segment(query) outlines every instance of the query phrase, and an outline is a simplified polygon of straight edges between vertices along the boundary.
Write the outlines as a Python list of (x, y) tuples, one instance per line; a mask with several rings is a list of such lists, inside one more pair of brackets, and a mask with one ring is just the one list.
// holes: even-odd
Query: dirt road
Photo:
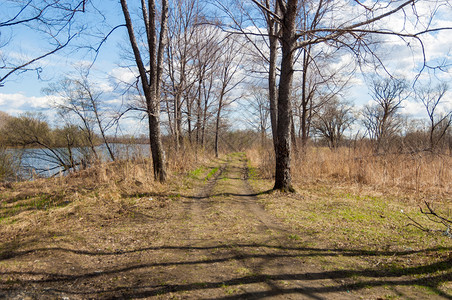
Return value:
[[(84, 212), (76, 206), (62, 209), (56, 217), (51, 218), (57, 211), (49, 213), (45, 219), (35, 220), (37, 228), (29, 234), (23, 233), (19, 239), (4, 244), (0, 258), (0, 298), (17, 299), (130, 299), (140, 298), (185, 299), (256, 299), (264, 298), (287, 299), (363, 299), (362, 287), (356, 285), (349, 274), (336, 269), (326, 271), (319, 260), (311, 259), (321, 254), (303, 245), (309, 235), (297, 230), (296, 235), (290, 227), (265, 210), (249, 185), (247, 162), (244, 155), (232, 155), (212, 166), (206, 180), (200, 182), (190, 190), (182, 189), (182, 193), (168, 192), (157, 194), (123, 195), (119, 202), (108, 202), (99, 197), (112, 214), (97, 212)], [(364, 299), (380, 299), (381, 290), (364, 295)], [(381, 273), (371, 273), (374, 278)], [(327, 250), (320, 255), (329, 255)]]
[[(186, 250), (187, 261), (176, 267), (173, 274), (178, 280), (153, 292), (158, 293), (177, 292), (190, 298), (260, 298), (270, 296), (291, 299), (309, 298), (314, 299), (330, 298), (341, 299), (350, 299), (351, 295), (345, 290), (338, 289), (338, 283), (324, 277), (317, 267), (303, 262), (304, 253), (291, 239), (291, 232), (262, 208), (247, 181), (248, 171), (244, 157), (229, 157), (227, 161), (221, 166), (213, 179), (207, 183), (202, 192), (186, 202), (188, 213), (187, 227), (182, 232), (186, 238), (181, 237), (182, 249)], [(180, 243), (174, 247), (181, 247)]]

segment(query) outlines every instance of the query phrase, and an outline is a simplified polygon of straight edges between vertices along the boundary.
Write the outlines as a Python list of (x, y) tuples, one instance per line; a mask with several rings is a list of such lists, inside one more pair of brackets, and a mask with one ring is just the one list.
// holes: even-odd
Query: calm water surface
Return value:
[[(36, 175), (40, 176), (49, 177), (62, 172), (57, 156), (66, 156), (63, 154), (67, 153), (67, 149), (63, 148), (46, 149), (36, 148), (29, 149), (10, 149), (8, 150), (16, 159), (20, 161), (20, 176), (26, 178), (32, 178)], [(150, 155), (150, 149), (148, 144), (109, 144), (116, 158), (121, 159), (147, 157)], [(108, 161), (111, 160), (105, 145), (96, 146), (96, 151), (103, 161)], [(83, 157), (83, 153), (86, 152), (86, 148), (72, 148), (73, 154), (76, 160), (78, 160)]]

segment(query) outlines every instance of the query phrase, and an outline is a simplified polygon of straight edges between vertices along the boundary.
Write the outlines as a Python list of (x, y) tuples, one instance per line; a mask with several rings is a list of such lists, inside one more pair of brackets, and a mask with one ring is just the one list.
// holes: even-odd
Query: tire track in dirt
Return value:
[[(215, 239), (202, 225), (209, 221), (205, 220), (209, 215), (209, 211), (215, 201), (212, 197), (213, 191), (217, 185), (219, 179), (228, 168), (231, 162), (231, 158), (227, 158), (218, 168), (218, 171), (205, 183), (200, 192), (197, 193), (188, 204), (188, 211), (191, 221), (191, 225), (186, 230), (188, 244), (186, 245), (192, 257), (198, 261), (206, 261), (207, 264), (211, 264), (215, 267), (205, 266), (199, 268), (195, 267), (188, 270), (191, 278), (198, 280), (195, 284), (202, 288), (191, 294), (186, 295), (190, 298), (196, 298), (215, 299), (223, 297), (227, 292), (226, 282), (232, 283), (227, 274), (231, 272), (230, 266), (228, 266), (230, 259), (235, 255), (230, 253), (230, 247)], [(249, 295), (253, 295), (253, 291), (245, 287), (241, 287), (240, 290)], [(175, 291), (180, 290), (184, 290), (184, 288), (175, 288)], [(206, 269), (213, 269), (207, 272)]]
[[(295, 243), (288, 238), (291, 232), (279, 220), (267, 213), (259, 203), (247, 180), (248, 171), (245, 157), (229, 157), (213, 178), (190, 203), (190, 226), (187, 230), (189, 252), (193, 260), (206, 262), (188, 269), (192, 284), (202, 287), (189, 292), (188, 297), (199, 298), (259, 298), (266, 297), (290, 299), (308, 298), (313, 299), (333, 298), (338, 299), (350, 299), (351, 295), (345, 292), (338, 292), (328, 287), (337, 286), (337, 282), (322, 278), (314, 278), (311, 274), (321, 273), (318, 267), (307, 265), (297, 256), (302, 254)], [(174, 292), (190, 288), (174, 286)]]
[[(259, 244), (263, 245), (257, 249), (267, 258), (257, 264), (253, 264), (246, 260), (241, 261), (245, 264), (250, 264), (254, 271), (269, 276), (267, 283), (270, 289), (268, 295), (285, 295), (285, 298), (298, 298), (302, 295), (307, 298), (318, 299), (324, 298), (315, 294), (312, 290), (321, 289), (329, 283), (320, 281), (314, 283), (308, 275), (304, 276), (299, 271), (309, 269), (309, 273), (318, 272), (322, 272), (318, 268), (304, 264), (301, 259), (297, 258), (298, 251), (294, 251), (297, 247), (297, 243), (292, 243), (287, 239), (292, 233), (278, 219), (272, 216), (258, 203), (258, 199), (248, 182), (248, 169), (246, 160), (243, 156), (240, 161), (241, 165), (234, 165), (235, 174), (241, 174), (241, 180), (232, 184), (241, 192), (237, 194), (237, 202), (240, 207), (239, 211), (250, 211), (255, 220), (261, 223), (257, 227), (257, 236), (262, 237), (267, 237), (262, 240), (258, 239)], [(350, 295), (345, 295), (338, 293), (333, 294), (329, 294), (328, 298), (350, 298)], [(235, 247), (237, 254), (242, 256), (247, 254), (246, 248)], [(291, 295), (290, 291), (298, 291)]]
[[(213, 198), (213, 192), (218, 183), (218, 181), (230, 167), (231, 159), (229, 156), (224, 163), (219, 167), (219, 171), (216, 172), (212, 179), (208, 181), (204, 187), (195, 198), (195, 201), (191, 202), (190, 211), (195, 227), (190, 229), (188, 233), (191, 240), (190, 246), (198, 249), (196, 255), (203, 257), (215, 257), (216, 261), (221, 261), (227, 265), (231, 258), (238, 256), (239, 258), (241, 254), (230, 251), (234, 248), (220, 240), (208, 238), (198, 238), (206, 233), (202, 230), (197, 230), (196, 224), (202, 224), (206, 221), (205, 217), (209, 210), (215, 202)], [(223, 297), (225, 293), (232, 293), (234, 290), (227, 290), (226, 282), (232, 283), (230, 278), (222, 276), (214, 279), (222, 281), (221, 287), (226, 291), (210, 291), (205, 294), (205, 297), (214, 299)], [(249, 296), (255, 296), (252, 298), (258, 298), (258, 294), (252, 289), (245, 286), (240, 287), (241, 292)], [(211, 275), (216, 273), (218, 274), (221, 268), (224, 275), (234, 271), (224, 265), (212, 271)], [(194, 278), (198, 277), (192, 269), (193, 276)], [(243, 265), (242, 260), (238, 260), (239, 264)], [(201, 295), (196, 296), (201, 297)]]

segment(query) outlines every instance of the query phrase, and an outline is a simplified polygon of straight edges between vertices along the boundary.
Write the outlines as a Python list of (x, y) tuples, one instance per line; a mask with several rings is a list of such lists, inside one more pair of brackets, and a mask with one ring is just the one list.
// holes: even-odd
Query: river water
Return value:
[[(7, 151), (20, 162), (19, 178), (30, 179), (36, 176), (46, 177), (50, 177), (62, 172), (63, 171), (58, 157), (67, 157), (67, 149), (65, 148), (44, 149), (40, 148), (29, 148), (27, 149), (8, 149)], [(120, 159), (127, 159), (149, 157), (150, 153), (149, 145), (145, 144), (110, 144), (110, 147), (113, 151), (115, 158)], [(96, 146), (96, 151), (102, 161), (109, 161), (111, 160), (105, 145)], [(72, 148), (73, 154), (76, 161), (82, 158), (83, 154), (87, 152), (87, 148)]]

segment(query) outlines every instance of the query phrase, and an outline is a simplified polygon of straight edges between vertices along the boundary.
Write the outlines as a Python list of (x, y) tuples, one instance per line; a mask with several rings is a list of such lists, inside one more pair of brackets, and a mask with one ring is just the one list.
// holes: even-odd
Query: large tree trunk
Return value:
[(219, 126), (220, 122), (221, 104), (218, 109), (216, 121), (215, 134), (215, 155), (218, 159), (219, 155), (219, 146), (218, 148), (219, 140)]
[(291, 140), (293, 149), (296, 154), (298, 151), (296, 135), (295, 128), (293, 113), (292, 109), (290, 114), (291, 122)]
[[(181, 95), (182, 91), (177, 91), (175, 96), (174, 103), (174, 138), (176, 151), (179, 151), (180, 146), (181, 142)], [(179, 85), (179, 89), (181, 88)]]
[(282, 48), (281, 74), (280, 78), (278, 96), (278, 102), (277, 133), (276, 156), (275, 184), (273, 189), (288, 192), (293, 192), (294, 190), (292, 186), (290, 170), (291, 164), (291, 106), (290, 99), (292, 88), (294, 57), (294, 50), (296, 45), (295, 28), (295, 24), (297, 8), (297, 0), (288, 0), (283, 16), (282, 28), (283, 32), (281, 40)]
[(165, 163), (165, 159), (163, 147), (161, 138), (160, 125), (160, 120), (158, 115), (152, 114), (148, 114), (149, 126), (149, 133), (150, 137), (151, 153), (153, 162), (154, 176), (155, 179), (161, 182), (165, 181), (167, 176), (166, 172)]
[(304, 48), (303, 51), (303, 60), (302, 83), (302, 106), (300, 120), (301, 122), (300, 126), (301, 130), (301, 143), (302, 151), (306, 151), (306, 147), (308, 138), (308, 130), (307, 126), (308, 122), (307, 119), (309, 99), (307, 95), (307, 71), (309, 63), (309, 53), (307, 53), (308, 49)]
[(182, 66), (180, 68), (180, 77), (179, 82), (177, 85), (177, 90), (175, 95), (174, 104), (174, 119), (175, 125), (174, 123), (175, 141), (176, 151), (178, 151), (183, 142), (182, 133), (182, 109), (181, 105), (182, 101), (182, 95), (185, 88), (186, 58), (184, 54), (181, 59)]
[[(208, 103), (210, 95), (210, 89), (212, 85), (213, 76), (210, 76), (210, 79), (208, 83), (209, 85), (209, 89), (207, 89), (206, 90), (204, 78), (202, 83), (203, 87), (203, 96), (204, 100), (203, 109), (202, 132), (201, 141), (201, 145), (203, 148), (205, 147), (206, 137), (207, 122), (208, 110)], [(202, 78), (203, 78), (206, 71), (206, 67), (204, 64), (202, 74)]]
[(202, 79), (200, 79), (198, 85), (198, 92), (196, 100), (197, 107), (196, 114), (196, 144), (199, 145), (201, 140), (202, 114), (202, 102), (201, 89)]
[(194, 100), (190, 99), (189, 93), (186, 97), (185, 102), (186, 100), (187, 118), (187, 129), (190, 146), (193, 142), (192, 137), (192, 107), (193, 101)]
[(203, 115), (202, 128), (201, 145), (203, 147), (205, 147), (205, 143), (206, 137), (205, 138), (207, 123), (208, 98), (206, 95), (204, 98)]
[(273, 143), (275, 151), (276, 151), (277, 139), (277, 103), (278, 103), (277, 99), (276, 76), (276, 68), (277, 52), (277, 48), (278, 38), (270, 36), (270, 56), (269, 77), (268, 81), (269, 89), (270, 115), (271, 127), (272, 131)]
[(155, 179), (164, 182), (167, 176), (165, 168), (165, 161), (160, 131), (160, 88), (163, 64), (163, 50), (165, 46), (165, 40), (167, 27), (168, 7), (167, 0), (162, 0), (160, 34), (157, 46), (157, 32), (155, 27), (156, 13), (155, 2), (151, 0), (146, 5), (145, 0), (141, 0), (141, 7), (148, 45), (149, 57), (149, 72), (146, 70), (136, 38), (128, 7), (126, 0), (121, 0), (121, 4), (126, 24), (128, 34), (137, 67), (139, 72), (144, 96), (146, 100), (149, 128), (149, 134)]

